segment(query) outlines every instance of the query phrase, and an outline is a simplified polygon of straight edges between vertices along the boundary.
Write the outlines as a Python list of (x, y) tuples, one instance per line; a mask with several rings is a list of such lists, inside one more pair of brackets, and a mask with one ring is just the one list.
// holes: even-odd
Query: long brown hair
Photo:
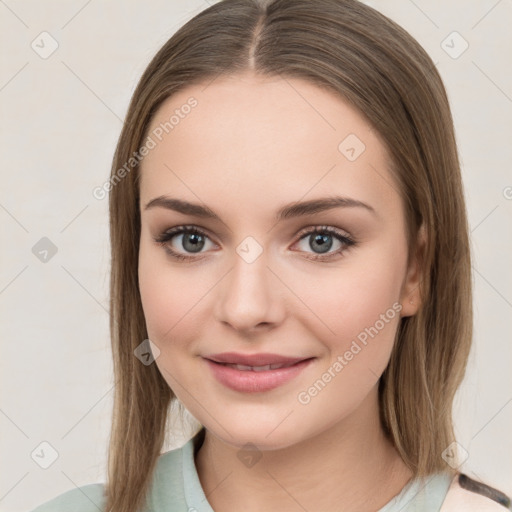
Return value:
[(442, 461), (442, 452), (453, 441), (452, 408), (453, 397), (463, 377), (472, 336), (472, 298), (468, 225), (452, 118), (446, 92), (435, 65), (424, 50), (404, 29), (373, 9), (355, 0), (224, 0), (202, 11), (176, 32), (157, 53), (142, 76), (133, 95), (113, 159), (110, 196), (111, 272), (111, 335), (116, 385), (109, 452), (106, 511), (134, 512), (144, 505), (157, 461), (168, 432), (168, 410), (174, 395), (155, 364), (142, 365), (133, 351), (148, 337), (138, 287), (138, 259), (140, 228), (138, 165), (125, 166), (144, 143), (152, 117), (165, 99), (191, 84), (206, 83), (221, 75), (252, 70), (264, 76), (300, 78), (337, 93), (339, 97), (355, 106), (381, 136), (392, 158), (392, 171), (406, 210), (409, 258), (415, 249), (419, 230), (422, 225), (428, 241), (421, 260), (423, 279), (419, 285), (422, 301), (418, 314), (401, 319), (389, 365), (381, 378), (379, 390), (382, 427), (415, 477), (451, 469)]

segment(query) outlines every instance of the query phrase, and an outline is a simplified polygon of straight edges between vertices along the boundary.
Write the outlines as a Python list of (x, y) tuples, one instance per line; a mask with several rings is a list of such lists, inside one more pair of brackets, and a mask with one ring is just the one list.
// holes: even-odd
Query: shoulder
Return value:
[(203, 510), (206, 499), (195, 467), (194, 456), (204, 439), (205, 428), (202, 428), (181, 447), (164, 453), (159, 456), (150, 493), (150, 510), (169, 510), (170, 503), (175, 508), (171, 510)]
[(63, 493), (44, 503), (39, 506), (30, 512), (68, 512), (72, 510), (74, 512), (93, 512), (104, 511), (105, 500), (104, 493), (104, 485), (100, 483), (95, 483), (76, 488)]
[(154, 482), (156, 486), (163, 481), (166, 488), (183, 489), (185, 482), (190, 480), (190, 478), (196, 475), (194, 456), (204, 440), (205, 432), (204, 426), (184, 444), (180, 447), (174, 449), (160, 454), (157, 460)]
[(166, 452), (159, 455), (157, 461), (153, 478), (152, 493), (160, 493), (164, 489), (168, 491), (176, 492), (183, 487), (183, 469), (184, 447), (180, 447)]
[[(105, 484), (95, 483), (71, 489), (45, 502), (29, 512), (105, 512), (106, 497), (105, 492)], [(151, 505), (158, 504), (172, 503), (177, 494), (179, 495), (182, 482), (181, 466), (182, 462), (182, 449), (177, 449), (161, 454), (158, 458), (150, 493)]]
[(176, 507), (177, 506), (186, 510), (187, 508), (184, 490), (185, 486), (184, 473), (184, 463), (189, 458), (192, 447), (192, 439), (183, 446), (166, 452), (159, 455), (149, 492), (149, 499), (150, 509), (154, 510), (167, 509), (171, 503)]
[[(187, 479), (187, 484), (190, 485), (191, 478), (199, 486), (197, 476), (194, 480), (194, 450), (201, 443), (205, 431), (200, 431), (183, 446), (160, 454), (157, 461), (152, 481), (149, 490), (150, 510), (167, 509), (171, 503), (176, 507), (187, 508), (184, 490), (185, 484), (184, 475)], [(105, 492), (105, 484), (95, 483), (70, 490), (44, 503), (30, 512), (105, 512), (106, 499)]]
[(504, 512), (507, 510), (512, 510), (510, 498), (500, 491), (484, 483), (475, 480), (462, 473), (457, 473), (452, 481), (442, 506), (439, 512)]

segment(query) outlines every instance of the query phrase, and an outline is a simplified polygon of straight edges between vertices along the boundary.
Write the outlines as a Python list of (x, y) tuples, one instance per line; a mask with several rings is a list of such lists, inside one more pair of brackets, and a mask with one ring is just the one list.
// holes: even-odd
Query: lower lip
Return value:
[(205, 360), (212, 371), (214, 376), (219, 382), (227, 387), (237, 391), (249, 393), (265, 392), (276, 388), (288, 382), (302, 372), (313, 360), (312, 358), (298, 362), (294, 365), (288, 367), (257, 372), (252, 370), (240, 370), (206, 359)]

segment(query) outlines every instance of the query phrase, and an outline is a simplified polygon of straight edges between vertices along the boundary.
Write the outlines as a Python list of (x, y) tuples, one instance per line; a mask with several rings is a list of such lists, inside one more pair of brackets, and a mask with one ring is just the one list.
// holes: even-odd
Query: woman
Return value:
[[(66, 493), (39, 508), (38, 512), (67, 508), (132, 512), (139, 510), (198, 511), (307, 510), (311, 511), (504, 510), (511, 502), (505, 495), (460, 473), (451, 412), (454, 394), (463, 378), (472, 334), (471, 270), (468, 228), (452, 119), (444, 87), (431, 59), (413, 38), (389, 19), (355, 0), (225, 0), (201, 12), (173, 35), (149, 64), (134, 93), (116, 151), (109, 183), (112, 256), (111, 295), (111, 330), (117, 383), (110, 445), (108, 481)], [(203, 426), (183, 448), (161, 454), (171, 403), (176, 398)]]

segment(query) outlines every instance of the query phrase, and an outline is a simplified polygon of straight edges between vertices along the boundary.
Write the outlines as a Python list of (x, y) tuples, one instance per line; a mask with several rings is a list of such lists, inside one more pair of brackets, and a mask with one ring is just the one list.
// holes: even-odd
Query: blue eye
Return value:
[(193, 253), (199, 253), (205, 244), (204, 239), (209, 237), (202, 231), (194, 226), (179, 226), (166, 231), (165, 231), (155, 238), (156, 242), (164, 247), (165, 250), (173, 257), (180, 260), (184, 260), (193, 259), (193, 257), (176, 251), (170, 247), (168, 243), (174, 238), (180, 235), (184, 235), (181, 241), (181, 244), (184, 249)]
[[(314, 255), (311, 259), (324, 261), (330, 259), (340, 254), (350, 247), (356, 244), (355, 240), (346, 234), (342, 234), (341, 232), (334, 228), (326, 226), (317, 227), (302, 234), (299, 241), (310, 238), (309, 239), (308, 247), (314, 251)], [(329, 252), (333, 245), (333, 238), (342, 246), (333, 252)], [(315, 252), (317, 250), (320, 252)]]
[[(158, 236), (154, 238), (155, 242), (162, 246), (171, 257), (180, 260), (190, 260), (197, 259), (194, 254), (200, 255), (209, 237), (204, 231), (194, 226), (179, 226), (165, 231)], [(308, 256), (309, 259), (324, 261), (331, 259), (357, 243), (351, 237), (334, 228), (326, 226), (318, 226), (301, 233), (298, 243), (305, 239), (310, 238), (308, 246), (313, 252), (313, 256)], [(183, 235), (180, 242), (182, 247), (186, 252), (185, 253), (179, 252), (172, 248), (169, 243), (176, 237)], [(333, 252), (329, 252), (333, 245), (333, 239), (338, 242), (341, 246)]]

